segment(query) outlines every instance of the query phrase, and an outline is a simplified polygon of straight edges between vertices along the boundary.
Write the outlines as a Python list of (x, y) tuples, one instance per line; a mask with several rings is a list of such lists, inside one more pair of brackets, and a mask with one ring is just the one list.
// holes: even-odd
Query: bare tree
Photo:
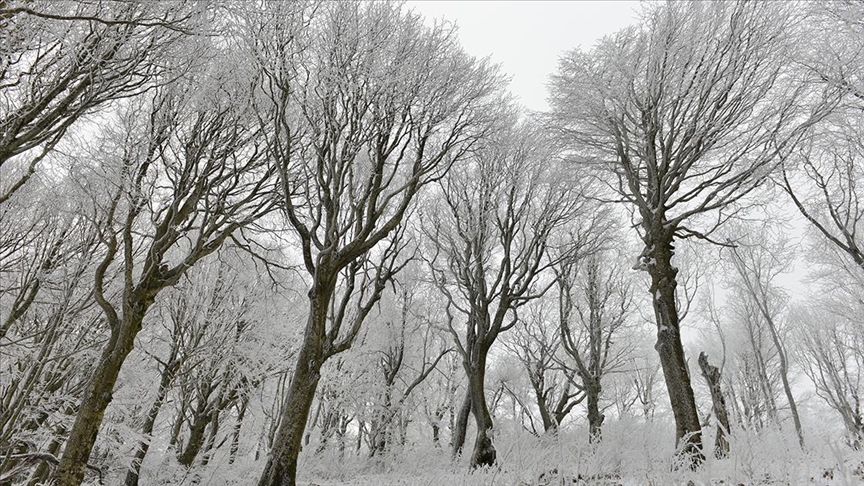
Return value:
[(779, 308), (789, 300), (775, 284), (776, 277), (786, 270), (789, 264), (781, 255), (790, 253), (781, 240), (775, 248), (769, 249), (763, 245), (752, 245), (729, 249), (730, 259), (736, 271), (738, 279), (743, 286), (749, 299), (764, 322), (776, 351), (779, 364), (779, 375), (791, 414), (800, 445), (804, 447), (804, 438), (797, 406), (789, 380), (789, 357), (777, 318), (779, 314)]
[[(543, 432), (554, 432), (575, 406), (581, 403), (585, 397), (583, 389), (574, 382), (576, 369), (560, 359), (561, 349), (561, 336), (559, 325), (553, 311), (544, 307), (545, 302), (539, 300), (531, 303), (521, 314), (519, 322), (509, 334), (509, 338), (504, 341), (504, 345), (514, 353), (525, 368), (543, 428)], [(537, 434), (531, 418), (531, 431)], [(527, 407), (521, 407), (528, 413)]]
[(692, 455), (691, 466), (701, 461), (701, 429), (680, 334), (680, 311), (676, 303), (678, 271), (673, 262), (675, 240), (694, 237), (710, 240), (712, 232), (735, 213), (743, 197), (755, 189), (805, 134), (807, 128), (823, 117), (834, 97), (819, 96), (814, 108), (808, 109), (806, 85), (791, 82), (799, 77), (788, 59), (794, 26), (792, 11), (778, 4), (739, 2), (707, 3), (691, 2), (659, 5), (647, 8), (644, 25), (608, 37), (589, 53), (572, 52), (561, 61), (559, 72), (552, 79), (552, 119), (562, 139), (572, 145), (574, 158), (604, 174), (597, 179), (631, 207), (645, 246), (635, 268), (647, 270), (651, 279), (650, 291), (658, 329), (656, 342), (676, 423), (676, 438), (682, 452)]
[[(447, 300), (448, 326), (460, 355), (469, 381), (468, 394), (459, 418), (465, 417), (469, 406), (478, 428), (471, 463), (475, 466), (495, 464), (496, 452), (492, 442), (492, 422), (485, 396), (485, 375), (488, 352), (500, 334), (512, 328), (518, 321), (515, 311), (528, 302), (543, 295), (555, 280), (541, 281), (541, 275), (558, 261), (571, 256), (580, 246), (574, 241), (566, 247), (556, 239), (566, 222), (580, 215), (584, 200), (575, 198), (579, 185), (558, 176), (548, 144), (533, 127), (512, 125), (478, 147), (469, 163), (454, 169), (441, 183), (440, 205), (431, 207), (425, 218), (424, 232), (430, 243), (428, 262), (436, 285)], [(455, 442), (454, 450), (461, 449), (462, 444)]]
[(603, 378), (622, 367), (625, 363), (627, 348), (620, 345), (613, 347), (625, 325), (632, 303), (632, 291), (612, 258), (603, 258), (601, 254), (594, 254), (581, 261), (566, 261), (555, 267), (556, 278), (559, 294), (559, 312), (561, 340), (568, 358), (575, 363), (574, 369), (580, 381), (578, 387), (584, 389), (589, 427), (589, 441), (596, 442), (601, 439), (601, 429), (604, 418), (599, 406)]
[[(376, 367), (383, 379), (383, 389), (374, 404), (373, 417), (369, 422), (370, 457), (386, 453), (394, 438), (399, 414), (404, 412), (405, 403), (417, 387), (421, 385), (437, 367), (439, 363), (453, 349), (440, 344), (441, 339), (436, 334), (434, 328), (415, 315), (418, 297), (417, 281), (400, 283), (395, 300), (395, 306), (398, 313), (397, 319), (385, 320), (385, 327), (390, 331), (382, 334), (387, 344), (376, 350)], [(413, 335), (422, 335), (418, 350), (414, 350), (411, 342), (405, 339)], [(418, 352), (419, 358), (412, 356), (413, 352)]]
[(732, 319), (729, 326), (740, 331), (733, 336), (732, 366), (725, 375), (728, 390), (740, 424), (746, 427), (764, 428), (767, 422), (778, 423), (778, 404), (780, 391), (776, 385), (779, 381), (779, 372), (776, 359), (777, 353), (760, 312), (744, 289), (737, 289), (732, 292), (733, 297), (728, 314)]
[[(95, 157), (100, 163), (93, 174), (104, 173), (104, 179), (94, 185), (93, 204), (100, 208), (97, 221), (101, 249), (93, 283), (93, 296), (110, 328), (109, 337), (83, 397), (63, 453), (52, 479), (58, 485), (77, 485), (82, 481), (84, 470), (123, 363), (131, 351), (146, 314), (160, 291), (173, 285), (197, 262), (216, 251), (233, 232), (256, 221), (275, 207), (270, 196), (272, 175), (259, 144), (259, 133), (249, 115), (249, 102), (244, 102), (242, 77), (223, 62), (218, 75), (214, 70), (198, 73), (208, 84), (190, 80), (157, 90), (151, 98), (131, 101), (119, 117), (119, 131), (106, 130)], [(107, 279), (116, 272), (119, 282)]]
[[(857, 450), (864, 446), (864, 409), (862, 409), (862, 394), (864, 394), (864, 342), (857, 322), (851, 322), (842, 316), (831, 312), (829, 303), (821, 303), (816, 310), (798, 309), (795, 316), (797, 323), (797, 338), (801, 345), (796, 354), (797, 360), (816, 387), (816, 394), (839, 414), (849, 437), (849, 444)], [(822, 309), (825, 304), (829, 305), (828, 309)]]
[[(94, 269), (98, 242), (95, 231), (87, 222), (87, 211), (74, 189), (65, 184), (59, 186), (31, 184), (18, 194), (27, 197), (27, 204), (17, 197), (7, 202), (2, 211), (10, 210), (15, 218), (3, 218), (0, 231), (8, 244), (3, 245), (0, 274), (0, 365), (0, 452), (3, 456), (0, 467), (3, 473), (17, 464), (9, 458), (13, 455), (36, 453), (57, 454), (69, 425), (68, 420), (83, 390), (92, 359), (89, 354), (101, 344), (103, 329), (86, 283), (86, 275)], [(43, 460), (32, 474), (34, 482), (47, 480), (48, 464)]]
[(309, 310), (305, 331), (274, 444), (260, 480), (260, 486), (294, 485), (302, 437), (324, 362), (351, 347), (365, 318), (378, 302), (385, 287), (402, 266), (399, 255), (404, 245), (399, 228), (419, 190), (445, 173), (481, 135), (501, 80), (493, 68), (468, 56), (459, 49), (450, 26), (425, 27), (420, 18), (393, 4), (352, 1), (309, 5), (286, 2), (268, 2), (258, 17), (248, 19), (248, 32), (261, 77), (260, 123), (267, 128), (269, 149), (280, 175), (283, 206), (288, 226), (297, 238), (308, 279)]

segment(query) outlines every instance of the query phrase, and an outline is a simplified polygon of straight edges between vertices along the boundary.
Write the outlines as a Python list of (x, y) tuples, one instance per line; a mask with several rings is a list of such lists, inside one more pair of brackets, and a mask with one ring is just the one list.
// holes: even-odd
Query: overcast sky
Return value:
[(407, 1), (407, 6), (424, 15), (428, 20), (445, 18), (458, 24), (461, 44), (469, 53), (482, 57), (490, 54), (493, 61), (502, 65), (504, 70), (512, 76), (511, 90), (528, 109), (543, 110), (548, 108), (546, 101), (546, 83), (549, 75), (556, 69), (558, 58), (562, 53), (577, 47), (590, 48), (600, 38), (635, 22), (639, 6), (639, 1), (420, 1)]

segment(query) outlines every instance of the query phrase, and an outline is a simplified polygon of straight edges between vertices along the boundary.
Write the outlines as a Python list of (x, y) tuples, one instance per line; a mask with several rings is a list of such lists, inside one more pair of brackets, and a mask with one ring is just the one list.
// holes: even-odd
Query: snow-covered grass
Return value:
[[(472, 486), (621, 485), (707, 485), (864, 485), (864, 453), (854, 451), (844, 444), (815, 437), (801, 450), (793, 430), (764, 429), (760, 431), (738, 431), (731, 441), (732, 453), (720, 461), (710, 454), (702, 467), (695, 471), (674, 469), (671, 424), (624, 420), (605, 426), (603, 441), (595, 446), (588, 443), (582, 435), (567, 430), (556, 436), (540, 438), (518, 433), (500, 434), (497, 440), (499, 467), (471, 472), (465, 456), (453, 464), (447, 451), (410, 447), (381, 458), (370, 460), (347, 453), (341, 460), (335, 452), (321, 456), (305, 455), (301, 462), (301, 484), (320, 486), (353, 485), (418, 485)], [(713, 432), (706, 431), (705, 444), (713, 445)]]
[[(602, 442), (596, 445), (588, 444), (583, 430), (565, 430), (557, 435), (538, 438), (523, 432), (499, 431), (496, 441), (499, 463), (497, 467), (472, 471), (468, 466), (469, 440), (465, 456), (452, 462), (448, 451), (434, 448), (422, 438), (382, 457), (368, 459), (365, 453), (356, 456), (349, 442), (343, 455), (333, 449), (315, 455), (313, 443), (301, 456), (299, 467), (299, 484), (305, 486), (600, 486), (749, 486), (787, 485), (864, 486), (864, 452), (853, 450), (840, 441), (833, 441), (810, 434), (804, 451), (799, 446), (793, 430), (763, 429), (758, 432), (738, 430), (730, 441), (732, 450), (728, 458), (719, 460), (710, 455), (699, 470), (674, 470), (673, 425), (664, 421), (648, 423), (633, 418), (606, 423)], [(195, 484), (221, 486), (254, 484), (264, 464), (264, 457), (241, 456), (231, 465), (218, 452), (208, 467), (185, 470), (168, 457), (159, 467), (152, 463), (142, 478), (142, 485), (190, 485)], [(713, 431), (706, 430), (705, 443), (710, 447), (714, 442)]]

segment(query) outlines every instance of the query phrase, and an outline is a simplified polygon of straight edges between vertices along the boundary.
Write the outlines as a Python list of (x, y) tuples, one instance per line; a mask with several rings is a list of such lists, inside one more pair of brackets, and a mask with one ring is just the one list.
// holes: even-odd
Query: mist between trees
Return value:
[[(36, 1), (0, 4), (0, 484), (255, 484), (269, 486), (333, 482), (335, 474), (412, 474), (511, 484), (548, 484), (552, 481), (669, 481), (691, 478), (795, 484), (815, 475), (825, 481), (864, 476), (861, 449), (864, 442), (864, 256), (861, 238), (864, 99), (864, 6), (856, 2), (789, 4), (778, 2), (677, 2), (645, 5), (638, 24), (603, 38), (593, 48), (565, 52), (549, 84), (550, 112), (529, 114), (513, 101), (499, 67), (463, 52), (451, 23), (429, 21), (393, 2), (247, 1)], [(745, 461), (764, 440), (782, 444), (781, 470)], [(662, 451), (633, 448), (651, 430), (661, 432)], [(804, 291), (785, 284), (793, 267), (806, 276)], [(796, 470), (794, 457), (819, 457)]]

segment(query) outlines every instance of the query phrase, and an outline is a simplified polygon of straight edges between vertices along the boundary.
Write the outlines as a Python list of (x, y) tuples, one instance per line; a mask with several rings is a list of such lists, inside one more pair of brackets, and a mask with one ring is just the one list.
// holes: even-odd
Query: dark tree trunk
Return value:
[(280, 424), (265, 468), (258, 486), (296, 486), (296, 478), (297, 462), (301, 446), (304, 427), (313, 401), (320, 375), (320, 366), (308, 359), (306, 353), (301, 351), (294, 376), (292, 379)]
[(586, 382), (585, 396), (587, 407), (587, 416), (589, 424), (589, 443), (600, 443), (602, 436), (602, 424), (606, 416), (600, 412), (599, 405), (599, 400), (602, 389), (600, 383), (595, 379)]
[(296, 486), (297, 463), (307, 422), (316, 392), (324, 357), (325, 324), (327, 313), (327, 306), (333, 291), (333, 286), (323, 286), (325, 290), (316, 290), (317, 284), (310, 292), (310, 311), (303, 342), (299, 352), (295, 369), (284, 404), (281, 418), (265, 468), (257, 486)]
[(715, 451), (715, 456), (719, 459), (727, 457), (730, 451), (730, 447), (726, 435), (730, 429), (728, 414), (724, 397), (721, 388), (721, 375), (720, 371), (716, 366), (710, 365), (706, 354), (703, 351), (699, 356), (698, 362), (703, 376), (708, 384), (711, 395), (714, 413), (718, 423), (716, 428)]
[(344, 458), (345, 446), (345, 439), (347, 431), (348, 426), (352, 420), (348, 417), (343, 415), (340, 415), (338, 428), (336, 432), (337, 440), (337, 445), (339, 453), (339, 458), (342, 459)]
[(229, 465), (234, 464), (239, 447), (239, 438), (242, 425), (248, 405), (248, 398), (243, 397), (238, 410), (238, 415), (232, 431), (232, 435), (229, 453)]
[(471, 391), (469, 386), (456, 419), (452, 433), (452, 448), (453, 456), (458, 457), (462, 453), (467, 433), (467, 428), (472, 406), (471, 403)]
[(208, 436), (203, 451), (201, 465), (206, 466), (209, 462), (215, 444), (215, 440), (219, 432), (221, 409), (221, 407), (214, 410), (210, 416), (210, 427)]
[(204, 443), (205, 434), (207, 425), (210, 423), (211, 415), (207, 405), (206, 401), (202, 398), (191, 425), (189, 438), (182, 452), (178, 457), (178, 462), (186, 467), (190, 467), (197, 457)]
[(492, 442), (492, 435), (493, 421), (485, 400), (485, 382), (486, 351), (478, 348), (472, 357), (475, 362), (468, 365), (469, 373), (468, 387), (470, 395), (471, 411), (474, 417), (477, 430), (475, 442), (471, 460), (471, 467), (490, 466), (495, 465), (497, 453)]
[[(45, 483), (49, 476), (50, 472), (50, 464), (46, 461), (41, 461), (30, 477), (27, 486), (36, 486)], [(66, 428), (62, 425), (55, 431), (55, 436), (52, 440), (47, 449), (47, 452), (55, 456), (63, 443), (63, 437), (66, 432)]]
[(382, 401), (382, 408), (379, 410), (378, 417), (370, 423), (370, 445), (369, 458), (373, 457), (377, 454), (382, 454), (386, 452), (392, 431), (392, 423), (394, 416), (392, 405), (391, 391), (389, 388), (391, 384), (387, 383), (388, 389), (385, 392)]
[(557, 426), (552, 417), (549, 411), (545, 391), (542, 382), (535, 382), (532, 379), (532, 385), (535, 391), (536, 401), (545, 433), (548, 432)]
[(701, 428), (683, 347), (680, 334), (679, 319), (676, 300), (677, 270), (672, 264), (674, 249), (672, 245), (671, 231), (667, 229), (655, 228), (655, 234), (669, 233), (668, 239), (656, 239), (647, 246), (654, 249), (648, 255), (653, 261), (647, 266), (651, 279), (650, 291), (658, 329), (655, 348), (658, 352), (676, 425), (676, 440), (679, 452), (690, 467), (696, 467), (705, 459), (702, 451)]
[(185, 419), (187, 407), (186, 400), (182, 400), (178, 412), (172, 425), (171, 433), (169, 441), (169, 446), (179, 450), (178, 444), (180, 443), (180, 435)]
[(136, 308), (130, 309), (127, 317), (118, 323), (118, 329), (114, 330), (86, 390), (61, 458), (52, 480), (53, 486), (79, 486), (83, 481), (86, 467), (104, 417), (104, 412), (113, 399), (112, 393), (122, 366), (126, 358), (133, 348), (135, 337), (139, 332), (148, 304), (139, 304)]
[(142, 427), (142, 435), (146, 438), (139, 442), (129, 470), (127, 472), (124, 482), (125, 486), (138, 486), (141, 465), (149, 449), (151, 437), (156, 419), (162, 406), (176, 374), (177, 368), (177, 364), (171, 360), (163, 370), (161, 375), (160, 382), (156, 397), (149, 410)]

